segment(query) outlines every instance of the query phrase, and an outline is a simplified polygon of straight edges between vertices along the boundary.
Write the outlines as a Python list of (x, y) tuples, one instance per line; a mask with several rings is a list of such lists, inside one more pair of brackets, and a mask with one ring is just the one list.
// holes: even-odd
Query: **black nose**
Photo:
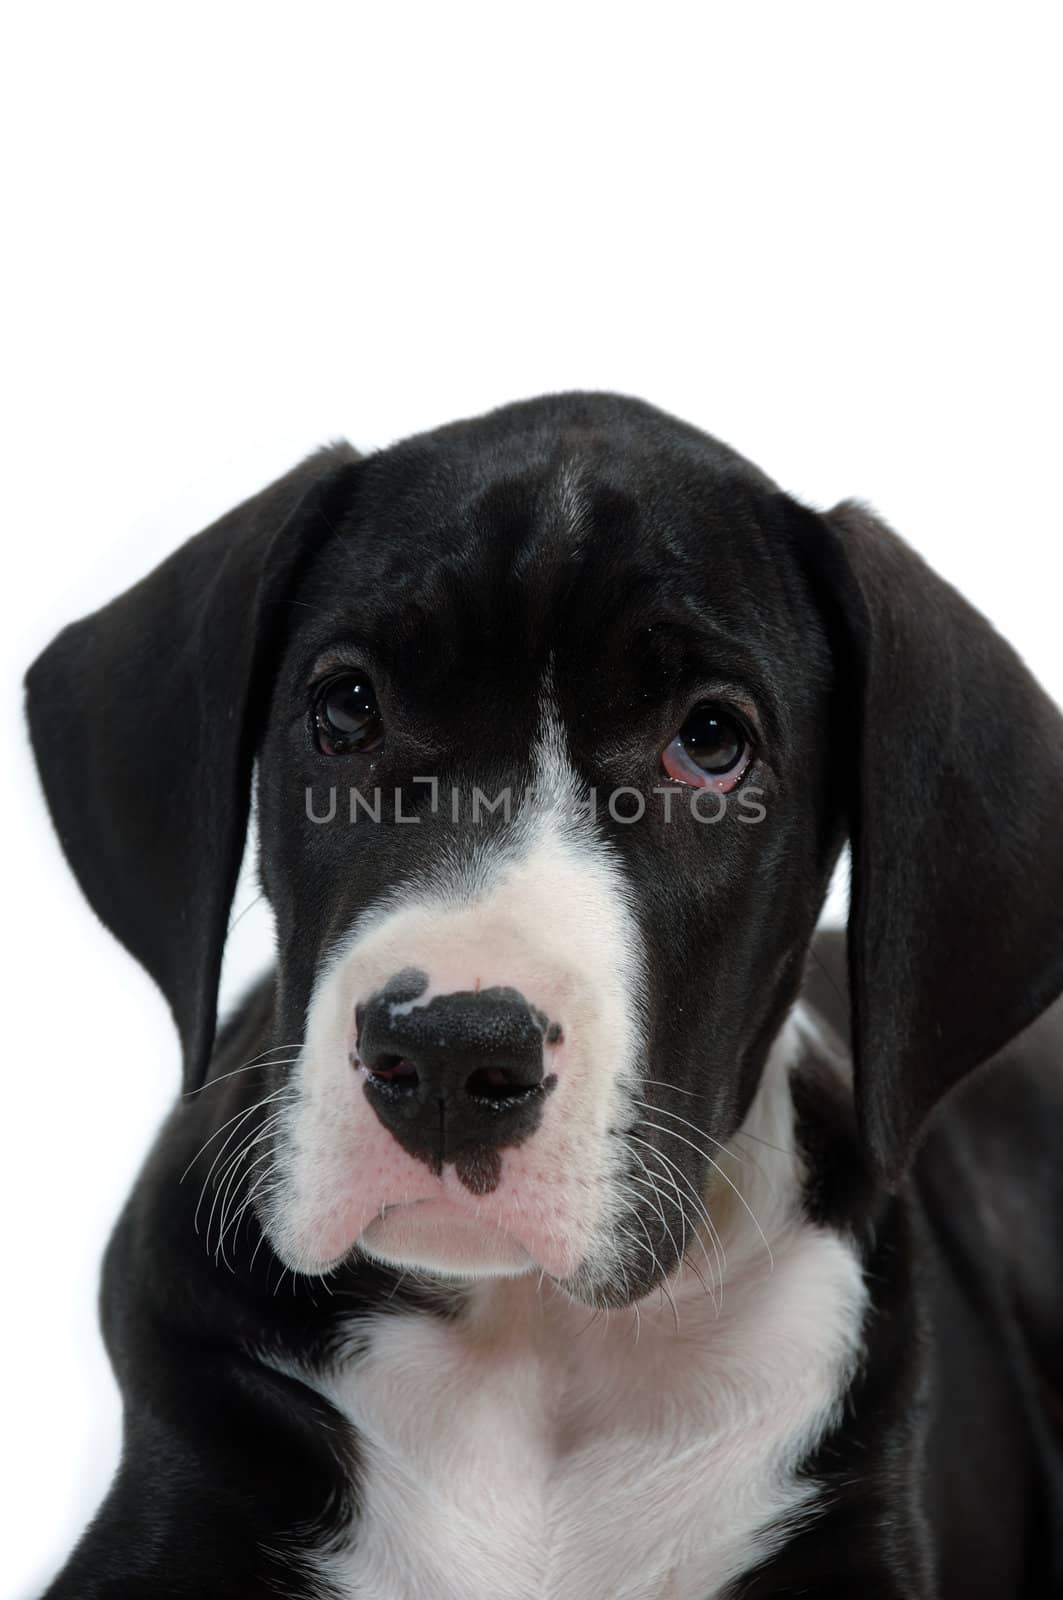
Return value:
[(439, 995), (426, 1004), (397, 999), (391, 985), (358, 1010), (357, 1055), (366, 1070), (365, 1092), (380, 1120), (407, 1151), (441, 1172), (444, 1162), (453, 1161), (466, 1185), (484, 1192), (498, 1181), (500, 1149), (526, 1139), (539, 1124), (544, 1098), (557, 1079), (544, 1076), (543, 1050), (549, 1024), (515, 989), (499, 988)]

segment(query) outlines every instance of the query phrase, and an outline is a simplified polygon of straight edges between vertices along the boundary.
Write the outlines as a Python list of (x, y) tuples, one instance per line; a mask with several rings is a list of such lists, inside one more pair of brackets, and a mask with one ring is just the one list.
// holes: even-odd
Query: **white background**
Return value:
[[(80, 901), (49, 831), (21, 732), (18, 678), (59, 624), (109, 598), (184, 538), (320, 442), (344, 433), (362, 448), (523, 395), (580, 385), (636, 392), (720, 434), (799, 495), (823, 505), (852, 492), (867, 497), (1010, 635), (1055, 694), (1063, 698), (1059, 581), (1059, 57), (1051, 5), (555, 4), (25, 6), (3, 45), (3, 554), (5, 767), (3, 1196), (0, 1595), (32, 1596), (95, 1502), (117, 1451), (117, 1403), (94, 1327), (97, 1261), (110, 1224), (177, 1081), (176, 1048), (163, 1002)], [(240, 924), (239, 970), (260, 960), (267, 930), (253, 915)]]

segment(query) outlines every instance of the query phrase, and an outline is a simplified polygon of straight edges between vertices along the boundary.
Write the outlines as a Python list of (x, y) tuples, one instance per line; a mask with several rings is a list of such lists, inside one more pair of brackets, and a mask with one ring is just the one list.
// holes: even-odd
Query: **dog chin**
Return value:
[(373, 1220), (359, 1238), (359, 1248), (370, 1257), (388, 1265), (459, 1278), (518, 1276), (533, 1270), (537, 1264), (523, 1244), (491, 1223), (481, 1221), (467, 1210), (447, 1200), (422, 1200), (385, 1209), (384, 1215)]
[(387, 1208), (384, 1218), (376, 1218), (359, 1238), (357, 1250), (382, 1264), (443, 1279), (468, 1282), (494, 1278), (514, 1278), (542, 1272), (562, 1295), (576, 1304), (600, 1309), (621, 1309), (650, 1294), (656, 1284), (648, 1281), (635, 1284), (629, 1272), (616, 1276), (596, 1272), (585, 1262), (569, 1275), (550, 1273), (519, 1240), (470, 1214), (459, 1205), (432, 1201), (420, 1201)]

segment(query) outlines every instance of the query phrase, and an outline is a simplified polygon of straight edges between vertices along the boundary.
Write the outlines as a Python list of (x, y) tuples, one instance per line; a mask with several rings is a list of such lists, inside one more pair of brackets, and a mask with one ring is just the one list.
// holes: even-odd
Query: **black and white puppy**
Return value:
[[(49, 1595), (65, 1597), (365, 1597), (374, 1600), (727, 1600), (1050, 1596), (1061, 1583), (1063, 1056), (1042, 1024), (927, 1119), (944, 1094), (1031, 1024), (1063, 988), (1063, 721), (1005, 642), (887, 528), (852, 503), (823, 516), (798, 504), (732, 450), (640, 402), (570, 394), (514, 406), (362, 458), (345, 445), (323, 451), (187, 544), (131, 591), (60, 635), (28, 674), (31, 733), (51, 812), (71, 865), (94, 908), (166, 992), (184, 1045), (185, 1085), (118, 1226), (105, 1262), (103, 1326), (125, 1400), (125, 1452), (112, 1490)], [(277, 920), (277, 967), (214, 1041), (219, 970), (255, 775), (262, 883)], [(810, 971), (828, 1013), (798, 998), (824, 893), (845, 837), (853, 849), (847, 964), (828, 940)]]

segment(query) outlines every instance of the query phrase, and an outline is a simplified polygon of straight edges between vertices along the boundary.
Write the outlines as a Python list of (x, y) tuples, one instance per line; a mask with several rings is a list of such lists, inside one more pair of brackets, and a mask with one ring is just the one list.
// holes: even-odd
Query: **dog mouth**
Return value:
[(479, 1216), (475, 1207), (444, 1194), (381, 1206), (381, 1213), (363, 1231), (358, 1246), (371, 1257), (391, 1265), (459, 1275), (513, 1275), (532, 1270), (536, 1263), (530, 1250), (498, 1220)]

